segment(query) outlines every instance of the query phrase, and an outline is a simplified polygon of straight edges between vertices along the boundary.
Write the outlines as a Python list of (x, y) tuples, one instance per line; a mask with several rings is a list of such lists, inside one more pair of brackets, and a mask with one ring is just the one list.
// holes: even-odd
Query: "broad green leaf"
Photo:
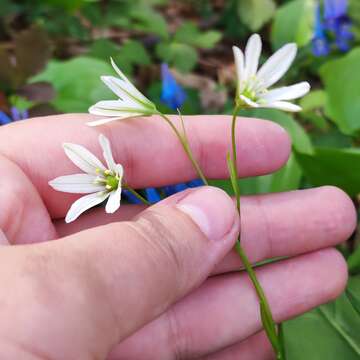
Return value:
[(134, 2), (135, 6), (131, 10), (129, 15), (133, 21), (132, 28), (141, 31), (155, 34), (165, 39), (169, 37), (168, 29), (166, 21), (162, 15), (147, 4), (145, 2), (137, 4)]
[(325, 85), (325, 89), (327, 94), (326, 111), (327, 115), (335, 122), (342, 132), (353, 135), (357, 134), (360, 130), (360, 74), (359, 70), (360, 56), (360, 48), (355, 48), (347, 55), (337, 60), (330, 61), (323, 65), (320, 70), (321, 77)]
[(242, 179), (240, 181), (240, 186), (242, 195), (261, 194), (273, 192), (281, 192), (295, 190), (299, 188), (302, 177), (302, 173), (301, 169), (296, 160), (294, 155), (292, 153), (286, 165), (281, 169), (272, 174), (257, 177)]
[(300, 47), (307, 45), (313, 37), (313, 27), (316, 0), (292, 0), (281, 6), (276, 12), (272, 28), (271, 37), (273, 48), (277, 49), (283, 45), (290, 42), (295, 42)]
[(345, 149), (318, 147), (312, 155), (307, 154), (297, 153), (296, 157), (304, 173), (312, 185), (318, 186), (327, 185), (332, 185), (340, 187), (349, 194), (353, 196), (360, 193), (360, 149), (351, 148)]
[(328, 126), (328, 123), (324, 116), (323, 111), (327, 99), (325, 91), (321, 90), (312, 91), (301, 99), (300, 98), (299, 104), (302, 108), (301, 117), (314, 125), (318, 128), (322, 130), (327, 130)]
[(160, 43), (156, 48), (156, 53), (163, 61), (167, 62), (171, 66), (175, 66), (179, 70), (183, 72), (188, 72), (192, 70), (195, 66), (199, 57), (195, 48), (189, 45), (175, 42), (171, 43)]
[(183, 43), (194, 46), (199, 48), (210, 49), (214, 47), (217, 42), (221, 39), (221, 33), (217, 31), (213, 30), (209, 31), (201, 32), (194, 23), (188, 22), (184, 22), (177, 30), (174, 36), (174, 39), (176, 42)]
[(243, 23), (249, 27), (252, 31), (256, 31), (260, 29), (271, 19), (275, 12), (276, 7), (276, 3), (272, 0), (238, 0), (238, 14)]
[(113, 99), (114, 95), (105, 87), (100, 80), (100, 75), (115, 74), (110, 64), (107, 62), (92, 58), (86, 57), (79, 57), (64, 61), (50, 61), (44, 72), (38, 75), (32, 79), (33, 82), (40, 81), (50, 82), (55, 89), (57, 94), (52, 103), (59, 111), (66, 112), (87, 112), (89, 106), (100, 100)]
[(283, 324), (284, 328), (284, 335), (287, 358), (294, 360), (318, 360), (322, 359), (331, 360), (358, 360), (360, 357), (360, 315), (359, 311), (360, 303), (360, 277), (358, 276), (350, 279), (346, 292), (335, 301), (320, 307), (297, 318)]
[[(358, 246), (356, 250), (349, 256), (348, 260), (347, 260), (350, 273), (355, 274), (360, 273), (360, 246)], [(360, 294), (359, 295), (360, 297)]]

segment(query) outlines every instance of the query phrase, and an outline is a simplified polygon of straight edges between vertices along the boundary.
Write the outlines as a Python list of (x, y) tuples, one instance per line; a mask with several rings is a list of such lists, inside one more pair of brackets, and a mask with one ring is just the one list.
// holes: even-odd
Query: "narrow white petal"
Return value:
[(257, 34), (253, 34), (249, 39), (245, 50), (245, 78), (248, 80), (252, 78), (256, 73), (258, 68), (259, 61), (261, 53), (262, 47), (261, 37)]
[(103, 155), (108, 167), (108, 169), (113, 171), (116, 172), (116, 164), (113, 158), (111, 147), (109, 140), (102, 134), (100, 134), (99, 137), (99, 142), (101, 146), (103, 151)]
[(297, 49), (296, 44), (291, 43), (285, 45), (272, 55), (260, 69), (257, 74), (257, 77), (261, 79), (264, 87), (268, 87), (272, 85), (278, 81), (287, 71), (296, 57)]
[(92, 127), (101, 125), (118, 120), (121, 120), (133, 117), (135, 117), (146, 116), (142, 114), (130, 113), (124, 113), (120, 116), (105, 118), (88, 122), (85, 124)]
[(74, 164), (86, 173), (96, 175), (96, 169), (106, 170), (104, 166), (99, 159), (84, 147), (78, 144), (64, 143), (63, 146), (65, 153)]
[(119, 183), (119, 187), (116, 190), (111, 192), (105, 208), (106, 213), (113, 213), (119, 209), (121, 201), (121, 193), (122, 189)]
[(263, 107), (279, 109), (280, 110), (291, 112), (298, 112), (302, 110), (303, 109), (299, 106), (289, 102), (283, 101), (275, 101), (275, 102), (264, 104)]
[(268, 102), (272, 102), (282, 100), (291, 100), (299, 98), (303, 96), (309, 92), (310, 88), (310, 84), (307, 82), (303, 82), (296, 84), (271, 90), (269, 92), (262, 96), (263, 99)]
[(99, 193), (95, 193), (87, 195), (84, 196), (80, 198), (72, 204), (65, 218), (66, 223), (69, 223), (75, 220), (84, 212), (92, 207), (93, 207), (99, 204), (105, 200), (109, 195), (110, 194), (105, 192), (101, 192)]
[(237, 85), (238, 90), (240, 93), (243, 89), (242, 90), (242, 85), (244, 81), (244, 55), (240, 48), (239, 48), (235, 46), (232, 47), (235, 61), (236, 72), (237, 76), (237, 80), (238, 84)]
[(261, 106), (260, 105), (243, 95), (240, 95), (240, 99), (246, 103), (249, 107), (257, 108)]
[(129, 117), (128, 114), (138, 113), (143, 114), (141, 110), (133, 109), (127, 107), (127, 108), (123, 107), (123, 102), (119, 100), (120, 101), (100, 101), (94, 105), (91, 106), (88, 111), (92, 114), (95, 115), (107, 116), (112, 117), (120, 117), (124, 118)]
[(115, 171), (119, 178), (121, 179), (123, 178), (124, 170), (122, 165), (120, 164), (116, 164), (116, 168), (115, 168), (116, 170)]
[(61, 176), (49, 181), (49, 185), (58, 191), (70, 193), (92, 193), (101, 191), (105, 189), (104, 185), (94, 183), (97, 177), (98, 176), (86, 174), (73, 174), (75, 175)]
[(113, 60), (114, 59), (110, 58), (112, 66), (121, 79), (125, 81), (129, 86), (128, 90), (133, 96), (143, 102), (149, 106), (154, 107), (154, 104), (141, 93), (129, 80), (124, 74), (117, 66)]
[(124, 81), (113, 76), (101, 76), (101, 79), (110, 90), (123, 100), (127, 100), (127, 101), (132, 103), (132, 107), (138, 107), (142, 104), (138, 102), (132, 92), (131, 84)]

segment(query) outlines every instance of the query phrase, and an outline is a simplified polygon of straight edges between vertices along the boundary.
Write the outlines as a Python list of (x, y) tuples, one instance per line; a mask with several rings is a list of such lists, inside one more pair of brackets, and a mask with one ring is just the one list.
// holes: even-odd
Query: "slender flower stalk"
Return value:
[(202, 171), (193, 154), (186, 135), (180, 132), (169, 117), (157, 110), (156, 106), (139, 91), (120, 70), (111, 58), (111, 63), (119, 78), (112, 76), (102, 76), (101, 79), (110, 90), (116, 94), (119, 98), (118, 100), (110, 100), (100, 101), (89, 108), (89, 113), (96, 115), (104, 116), (104, 118), (89, 122), (88, 126), (96, 126), (105, 124), (117, 120), (140, 116), (159, 115), (168, 123), (178, 138), (183, 148), (190, 160), (195, 170), (204, 183), (205, 184), (209, 184), (208, 183)]
[(124, 171), (122, 165), (114, 162), (109, 140), (104, 135), (99, 134), (99, 142), (103, 151), (103, 155), (106, 162), (106, 166), (94, 155), (82, 145), (67, 143), (63, 144), (64, 151), (67, 156), (77, 167), (81, 169), (84, 173), (62, 176), (49, 181), (49, 185), (58, 191), (72, 193), (88, 194), (75, 201), (70, 208), (65, 218), (65, 222), (69, 223), (77, 219), (85, 211), (101, 203), (107, 199), (107, 201), (105, 209), (106, 213), (113, 213), (118, 210), (120, 206), (122, 187), (128, 190), (145, 203), (148, 202), (127, 185), (122, 185)]
[[(271, 56), (258, 71), (258, 68), (262, 45), (260, 36), (255, 34), (250, 37), (245, 50), (245, 55), (238, 47), (233, 47), (237, 74), (237, 86), (231, 130), (232, 156), (228, 155), (228, 164), (230, 172), (231, 180), (236, 198), (236, 204), (239, 215), (241, 218), (240, 198), (241, 192), (238, 177), (237, 161), (236, 130), (237, 116), (240, 110), (246, 108), (258, 108), (262, 107), (273, 108), (288, 111), (301, 111), (300, 107), (287, 101), (304, 96), (310, 89), (309, 83), (304, 82), (293, 85), (270, 90), (267, 89), (278, 81), (287, 71), (294, 60), (297, 52), (297, 48), (295, 44), (288, 44), (284, 46)], [(241, 245), (241, 231), (240, 233), (235, 248), (252, 282), (259, 299), (262, 323), (276, 355), (277, 359), (281, 360), (285, 359), (284, 349), (265, 294), (257, 278), (256, 273)]]

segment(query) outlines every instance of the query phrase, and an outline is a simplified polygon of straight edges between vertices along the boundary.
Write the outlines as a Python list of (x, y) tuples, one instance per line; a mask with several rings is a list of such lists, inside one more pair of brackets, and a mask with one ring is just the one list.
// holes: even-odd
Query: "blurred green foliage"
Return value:
[[(108, 60), (110, 56), (163, 111), (171, 111), (160, 103), (161, 84), (158, 65), (165, 61), (177, 73), (179, 82), (186, 87), (188, 98), (182, 109), (184, 114), (231, 112), (234, 89), (234, 73), (231, 44), (243, 45), (251, 32), (260, 32), (264, 40), (264, 49), (266, 57), (287, 42), (295, 42), (299, 47), (299, 55), (283, 83), (307, 80), (311, 82), (314, 90), (299, 102), (305, 111), (295, 115), (273, 110), (246, 111), (242, 115), (267, 119), (283, 126), (290, 134), (293, 146), (292, 153), (286, 166), (274, 174), (241, 180), (242, 193), (249, 194), (286, 191), (321, 185), (337, 185), (350, 194), (357, 205), (360, 191), (360, 84), (360, 1), (349, 0), (355, 40), (351, 51), (346, 54), (336, 51), (323, 58), (315, 58), (311, 51), (316, 0), (231, 0), (227, 1), (107, 0), (2, 0), (0, 26), (0, 109), (5, 110), (14, 105), (35, 111), (41, 103), (49, 104), (58, 112), (86, 112), (89, 106), (101, 99), (109, 99), (113, 96), (100, 81), (100, 75), (114, 74)], [(351, 277), (348, 288), (339, 299), (287, 323), (284, 328), (288, 359), (360, 359), (360, 254), (359, 239), (357, 233), (347, 244), (344, 253), (348, 258)], [(221, 89), (225, 92), (225, 99), (213, 105), (207, 98)], [(213, 181), (230, 192), (230, 181)]]

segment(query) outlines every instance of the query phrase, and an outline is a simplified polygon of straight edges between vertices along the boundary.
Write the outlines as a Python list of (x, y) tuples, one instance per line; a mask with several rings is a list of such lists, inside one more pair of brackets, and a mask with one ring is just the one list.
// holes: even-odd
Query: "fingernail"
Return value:
[(238, 222), (238, 218), (234, 204), (230, 197), (222, 190), (214, 187), (202, 187), (192, 191), (177, 203), (177, 208), (188, 215), (197, 224), (200, 229), (210, 240), (217, 241), (221, 241), (227, 233), (231, 231), (234, 226), (237, 226)]

